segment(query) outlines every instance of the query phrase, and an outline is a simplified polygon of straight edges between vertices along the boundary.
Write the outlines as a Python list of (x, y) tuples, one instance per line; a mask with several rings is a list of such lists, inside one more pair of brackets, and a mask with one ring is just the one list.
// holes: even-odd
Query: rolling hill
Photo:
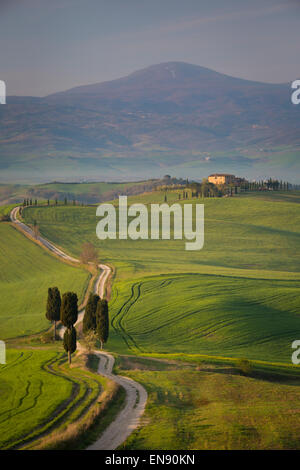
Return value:
[(79, 87), (42, 98), (26, 97), (8, 97), (6, 106), (0, 107), (0, 164), (2, 181), (42, 181), (67, 176), (71, 179), (82, 177), (97, 179), (111, 178), (121, 180), (130, 177), (162, 176), (166, 171), (178, 176), (194, 176), (197, 170), (200, 178), (212, 171), (229, 171), (253, 176), (270, 175), (293, 179), (298, 167), (300, 143), (298, 128), (300, 107), (292, 105), (290, 84), (267, 84), (235, 78), (195, 65), (179, 62), (169, 62), (148, 67), (116, 80)]

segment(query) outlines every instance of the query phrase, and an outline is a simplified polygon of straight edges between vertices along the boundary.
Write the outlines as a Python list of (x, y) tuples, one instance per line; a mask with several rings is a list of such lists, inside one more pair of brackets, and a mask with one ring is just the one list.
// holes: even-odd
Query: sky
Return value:
[(248, 79), (274, 83), (291, 82), (300, 78), (300, 0), (50, 0), (0, 0), (0, 80), (6, 81), (7, 95), (24, 95), (41, 96), (78, 86), (118, 78), (150, 65), (170, 61), (182, 61), (207, 67), (229, 75)]

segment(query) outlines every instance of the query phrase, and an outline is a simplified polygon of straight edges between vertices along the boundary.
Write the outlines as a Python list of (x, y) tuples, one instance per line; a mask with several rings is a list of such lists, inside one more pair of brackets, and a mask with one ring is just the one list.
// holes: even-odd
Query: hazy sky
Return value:
[(268, 82), (289, 82), (300, 78), (300, 0), (4, 0), (0, 0), (0, 79), (5, 80), (8, 94), (41, 96), (80, 85), (118, 78), (146, 66), (167, 61), (183, 61), (208, 67), (234, 76)]

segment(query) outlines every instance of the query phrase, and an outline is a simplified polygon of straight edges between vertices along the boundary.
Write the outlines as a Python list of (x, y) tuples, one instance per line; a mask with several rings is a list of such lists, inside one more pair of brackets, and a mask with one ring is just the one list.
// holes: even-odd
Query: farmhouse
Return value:
[(223, 173), (217, 174), (219, 173), (214, 173), (216, 174), (213, 174), (208, 177), (208, 181), (216, 185), (229, 184), (234, 183), (236, 182), (236, 178), (235, 175), (234, 175)]

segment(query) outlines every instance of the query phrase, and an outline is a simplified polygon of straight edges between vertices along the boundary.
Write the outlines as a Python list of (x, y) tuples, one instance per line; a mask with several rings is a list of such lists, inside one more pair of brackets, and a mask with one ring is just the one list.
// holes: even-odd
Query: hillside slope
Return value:
[(290, 154), (300, 149), (300, 139), (298, 128), (300, 108), (292, 105), (290, 84), (269, 84), (249, 81), (227, 76), (203, 67), (179, 62), (169, 62), (151, 66), (114, 81), (79, 87), (43, 98), (17, 97), (8, 97), (8, 104), (0, 109), (0, 163), (3, 178), (15, 179), (42, 180), (47, 175), (48, 180), (60, 176), (111, 177), (118, 179), (127, 176), (159, 176), (165, 168), (172, 169), (178, 176), (183, 170), (187, 176), (193, 174), (195, 166), (205, 174), (213, 170), (246, 171), (250, 174), (279, 173), (285, 170), (285, 174), (293, 176), (298, 163), (299, 153)]

